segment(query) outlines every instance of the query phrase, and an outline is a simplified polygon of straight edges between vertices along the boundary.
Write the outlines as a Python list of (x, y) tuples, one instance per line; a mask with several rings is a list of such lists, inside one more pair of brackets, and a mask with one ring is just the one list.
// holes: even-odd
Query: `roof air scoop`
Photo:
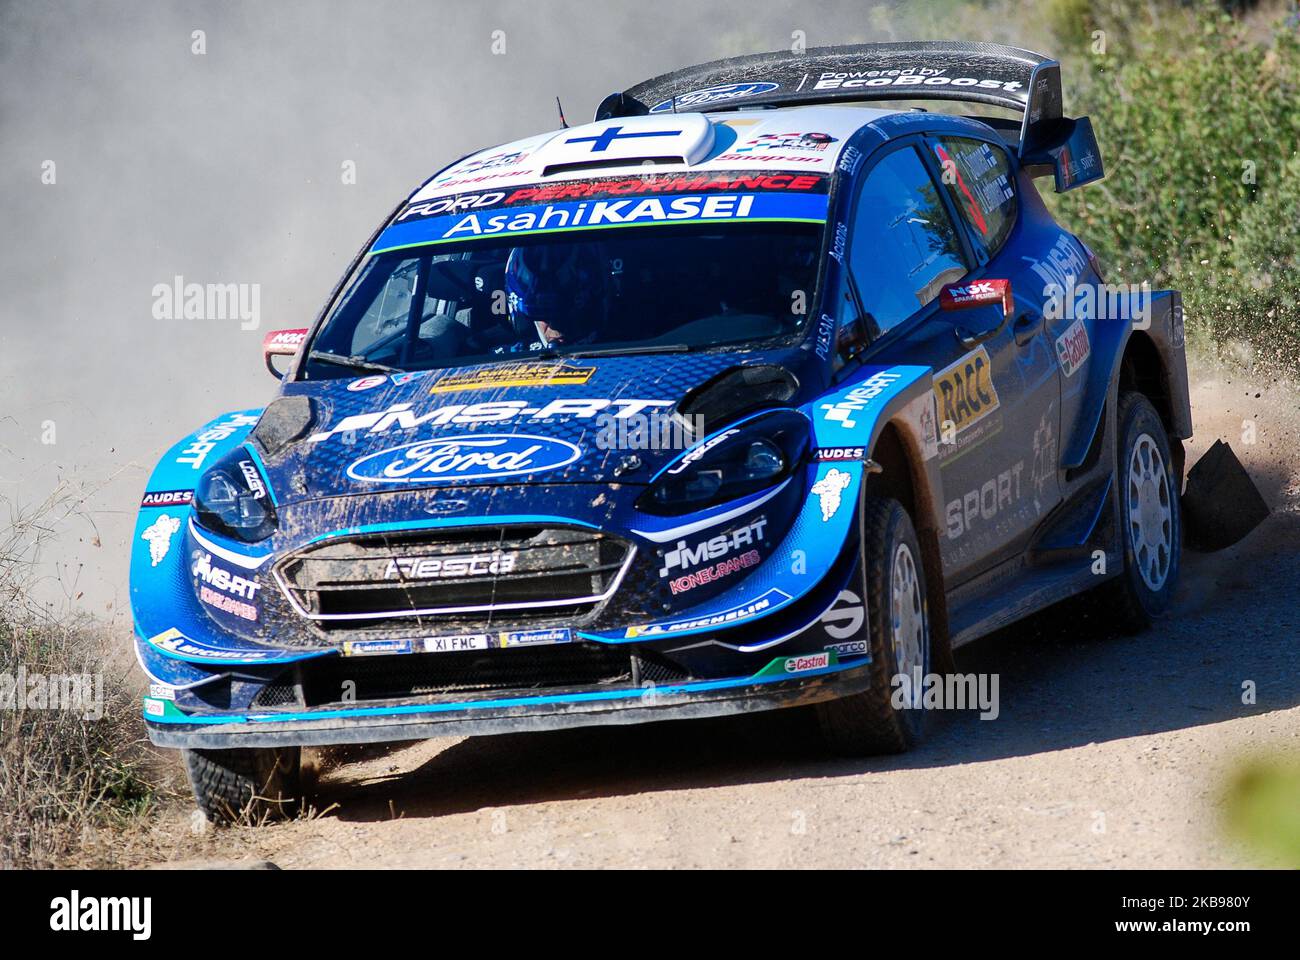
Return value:
[(635, 167), (641, 165), (692, 165), (705, 159), (712, 151), (714, 139), (713, 125), (701, 114), (670, 114), (653, 116), (624, 117), (561, 130), (540, 150), (537, 160), (543, 167), (543, 176), (581, 170)]

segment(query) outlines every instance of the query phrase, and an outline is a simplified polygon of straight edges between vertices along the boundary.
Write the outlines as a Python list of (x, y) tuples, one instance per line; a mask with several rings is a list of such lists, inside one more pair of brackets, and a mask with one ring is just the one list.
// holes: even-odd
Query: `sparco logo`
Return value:
[(767, 517), (759, 517), (746, 526), (711, 538), (691, 546), (684, 540), (679, 540), (675, 548), (665, 552), (663, 556), (664, 565), (660, 572), (661, 577), (667, 577), (675, 571), (686, 571), (705, 563), (720, 559), (737, 550), (751, 547), (761, 542)]
[(397, 557), (389, 560), (384, 574), (385, 578), (397, 577), (417, 580), (490, 576), (508, 573), (514, 569), (517, 554), (497, 552), (483, 554), (434, 557)]

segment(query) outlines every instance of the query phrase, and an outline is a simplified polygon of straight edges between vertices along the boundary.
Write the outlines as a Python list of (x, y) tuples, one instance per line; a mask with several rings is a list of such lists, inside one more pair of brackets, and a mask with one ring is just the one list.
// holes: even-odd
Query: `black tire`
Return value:
[[(1148, 398), (1140, 393), (1126, 392), (1120, 396), (1117, 413), (1118, 444), (1115, 471), (1118, 499), (1120, 539), (1123, 548), (1124, 566), (1122, 573), (1103, 588), (1111, 621), (1122, 632), (1135, 633), (1147, 628), (1169, 608), (1179, 578), (1182, 543), (1182, 522), (1180, 504), (1180, 481), (1165, 427), (1158, 413)], [(1160, 455), (1162, 469), (1153, 469), (1162, 479), (1142, 494), (1130, 475), (1135, 453), (1148, 437)], [(1140, 527), (1163, 531), (1168, 540), (1168, 548), (1155, 547), (1141, 534)], [(1153, 511), (1144, 519), (1140, 507), (1144, 496), (1148, 498), (1155, 494)], [(1168, 519), (1160, 523), (1151, 522), (1166, 509)], [(1134, 497), (1140, 508), (1135, 510)]]
[(894, 642), (891, 581), (895, 557), (901, 546), (911, 553), (913, 574), (919, 587), (920, 646), (923, 676), (930, 671), (932, 650), (924, 565), (918, 539), (908, 514), (896, 500), (864, 496), (860, 511), (861, 551), (868, 611), (863, 627), (871, 652), (871, 686), (862, 692), (816, 705), (818, 721), (827, 745), (837, 753), (854, 756), (904, 752), (922, 739), (926, 722), (924, 709), (896, 709), (894, 677), (900, 672)]
[(184, 750), (184, 762), (198, 807), (211, 822), (224, 824), (240, 822), (253, 823), (295, 816), (298, 808), (300, 789), (301, 747), (252, 749)]

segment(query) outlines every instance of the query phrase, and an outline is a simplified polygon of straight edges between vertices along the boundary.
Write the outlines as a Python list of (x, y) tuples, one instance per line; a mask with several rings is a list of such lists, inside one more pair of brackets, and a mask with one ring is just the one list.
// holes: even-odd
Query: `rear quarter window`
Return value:
[(997, 252), (1005, 242), (1015, 224), (1017, 203), (1010, 162), (1004, 150), (987, 142), (967, 138), (941, 137), (933, 146), (942, 171), (942, 180), (966, 223), (974, 242), (990, 256)]

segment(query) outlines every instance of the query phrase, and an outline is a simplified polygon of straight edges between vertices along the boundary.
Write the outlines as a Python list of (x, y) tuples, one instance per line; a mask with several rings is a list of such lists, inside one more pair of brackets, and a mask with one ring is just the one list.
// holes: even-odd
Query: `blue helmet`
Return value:
[(606, 315), (608, 270), (600, 245), (593, 243), (551, 243), (513, 248), (507, 259), (505, 277), (509, 311), (514, 328), (521, 338), (540, 337), (543, 342), (577, 342), (588, 337), (599, 329)]

